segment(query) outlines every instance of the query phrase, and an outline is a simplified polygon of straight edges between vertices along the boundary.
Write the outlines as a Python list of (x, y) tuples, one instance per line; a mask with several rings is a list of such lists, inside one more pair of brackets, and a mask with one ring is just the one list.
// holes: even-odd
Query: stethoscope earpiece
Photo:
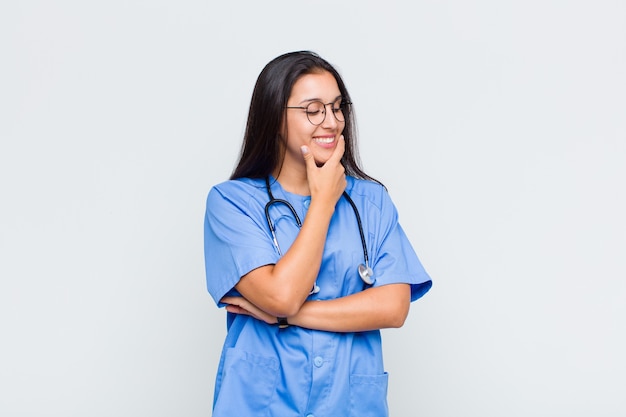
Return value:
[(358, 265), (358, 271), (361, 278), (367, 285), (371, 285), (375, 282), (375, 278), (373, 276), (373, 271), (370, 267), (363, 264)]

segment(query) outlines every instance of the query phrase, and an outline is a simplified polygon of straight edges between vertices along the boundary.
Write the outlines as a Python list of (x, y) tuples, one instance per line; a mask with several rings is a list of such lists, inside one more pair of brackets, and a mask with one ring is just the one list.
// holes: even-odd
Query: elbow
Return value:
[(278, 317), (291, 317), (297, 314), (301, 308), (305, 300), (300, 300), (295, 297), (291, 294), (285, 294), (282, 296), (278, 295), (273, 298), (272, 303), (271, 309), (274, 315)]
[(267, 314), (277, 317), (289, 317), (294, 315), (298, 312), (308, 296), (308, 292), (302, 288), (294, 285), (294, 280), (290, 280), (273, 275), (274, 268), (273, 264), (258, 268), (243, 276), (239, 282), (235, 287), (241, 295)]
[(399, 311), (394, 313), (390, 315), (388, 327), (391, 328), (401, 328), (405, 323), (406, 319), (408, 316), (408, 310), (404, 311)]
[(408, 316), (411, 301), (409, 285), (403, 284), (397, 284), (393, 285), (387, 285), (366, 290), (367, 291), (371, 290), (371, 293), (374, 298), (371, 301), (371, 305), (377, 305), (381, 307), (378, 311), (380, 320), (378, 328), (399, 328), (403, 326)]
[(274, 313), (278, 317), (290, 317), (294, 316), (299, 312), (301, 305), (293, 303), (284, 304), (280, 304), (276, 305)]
[(396, 303), (389, 311), (388, 314), (388, 328), (399, 328), (404, 325), (409, 312), (410, 306), (410, 300), (404, 300), (401, 302)]

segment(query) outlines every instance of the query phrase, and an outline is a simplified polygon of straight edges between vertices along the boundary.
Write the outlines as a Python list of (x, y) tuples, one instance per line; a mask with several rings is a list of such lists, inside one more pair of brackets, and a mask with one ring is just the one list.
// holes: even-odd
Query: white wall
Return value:
[(208, 416), (210, 412), (214, 375), (225, 328), (223, 315), (206, 294), (203, 274), (202, 223), (205, 196), (210, 186), (227, 178), (237, 157), (252, 86), (263, 65), (282, 52), (312, 48), (338, 66), (353, 96), (360, 125), (362, 154), (366, 169), (388, 186), (407, 232), (434, 281), (433, 290), (414, 305), (405, 328), (384, 332), (392, 416), (403, 416), (622, 416), (626, 414), (626, 219), (626, 4), (622, 1), (424, 1), (420, 2), (300, 1), (241, 2), (112, 0), (99, 2), (63, 1), (2, 2), (0, 15), (0, 416)]

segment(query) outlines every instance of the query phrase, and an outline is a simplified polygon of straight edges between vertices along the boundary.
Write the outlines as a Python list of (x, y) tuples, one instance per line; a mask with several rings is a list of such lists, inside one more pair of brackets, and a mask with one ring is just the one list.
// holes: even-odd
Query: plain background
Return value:
[(384, 331), (386, 366), (390, 374), (389, 399), (392, 416), (458, 417), (571, 416), (626, 416), (626, 3), (621, 0), (567, 1), (285, 1), (4, 1), (0, 8), (0, 416), (209, 416), (214, 377), (225, 329), (224, 312), (214, 306), (205, 288), (202, 237), (205, 196), (212, 185), (227, 179), (237, 158), (253, 83), (264, 65), (275, 56), (291, 50), (313, 49), (338, 67), (352, 95), (360, 128), (362, 157), (366, 171), (386, 183), (406, 231), (435, 283), (430, 293), (415, 303), (404, 328)]

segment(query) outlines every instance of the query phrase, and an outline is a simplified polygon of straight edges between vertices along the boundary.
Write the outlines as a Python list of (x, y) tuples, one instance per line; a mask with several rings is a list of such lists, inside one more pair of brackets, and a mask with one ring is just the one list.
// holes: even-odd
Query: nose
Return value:
[(333, 104), (335, 103), (329, 103), (324, 105), (324, 111), (325, 115), (324, 120), (322, 123), (322, 127), (324, 128), (333, 129), (337, 127), (339, 122), (337, 120), (333, 112)]

